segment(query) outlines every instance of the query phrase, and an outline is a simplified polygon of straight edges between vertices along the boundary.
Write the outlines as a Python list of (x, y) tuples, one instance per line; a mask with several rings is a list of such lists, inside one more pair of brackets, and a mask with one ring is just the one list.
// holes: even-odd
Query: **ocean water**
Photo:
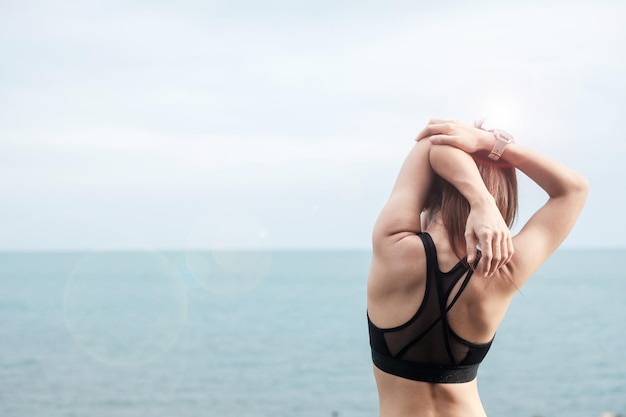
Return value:
[[(197, 416), (365, 417), (377, 415), (377, 395), (371, 369), (365, 311), (365, 286), (370, 254), (364, 251), (288, 252), (182, 252), (0, 253), (0, 417), (88, 416), (92, 417)], [(556, 253), (517, 295), (479, 372), (479, 391), (490, 417), (596, 417), (605, 411), (626, 414), (626, 302), (626, 278), (620, 261), (626, 257), (625, 250), (562, 250)]]

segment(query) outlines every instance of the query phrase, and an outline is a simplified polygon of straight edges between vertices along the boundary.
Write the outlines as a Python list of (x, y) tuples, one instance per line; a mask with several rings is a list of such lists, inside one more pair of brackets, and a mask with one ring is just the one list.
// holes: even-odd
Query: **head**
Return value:
[[(456, 188), (441, 177), (436, 176), (427, 199), (425, 210), (428, 210), (427, 217), (431, 221), (438, 213), (441, 217), (442, 222), (446, 229), (455, 254), (460, 258), (466, 257), (466, 244), (464, 236), (466, 223), (470, 212), (469, 202), (458, 192)], [(510, 228), (513, 224), (517, 214), (518, 202), (517, 181), (515, 168), (501, 161), (495, 162), (487, 158), (487, 153), (480, 155), (473, 155), (479, 171), (487, 189), (494, 198), (497, 206), (505, 222)]]

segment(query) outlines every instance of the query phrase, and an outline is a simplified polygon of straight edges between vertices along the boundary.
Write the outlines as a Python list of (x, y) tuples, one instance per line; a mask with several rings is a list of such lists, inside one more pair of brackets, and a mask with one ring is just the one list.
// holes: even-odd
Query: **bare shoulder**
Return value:
[(532, 234), (522, 232), (513, 238), (515, 250), (514, 254), (510, 262), (499, 269), (494, 276), (489, 288), (504, 296), (510, 300), (519, 291), (556, 249), (555, 245), (546, 244), (540, 239), (542, 238)]
[(421, 239), (417, 234), (411, 233), (407, 233), (398, 239), (390, 239), (375, 246), (373, 253), (372, 266), (372, 272), (376, 272), (375, 276), (385, 276), (387, 281), (391, 284), (398, 284), (408, 275), (414, 275), (415, 272), (425, 270), (426, 259), (424, 246)]
[(426, 278), (426, 258), (424, 246), (419, 236), (410, 234), (388, 245), (378, 245), (373, 254), (372, 262), (368, 278), (368, 313), (373, 322), (380, 327), (392, 327), (405, 321), (413, 315), (423, 296)]

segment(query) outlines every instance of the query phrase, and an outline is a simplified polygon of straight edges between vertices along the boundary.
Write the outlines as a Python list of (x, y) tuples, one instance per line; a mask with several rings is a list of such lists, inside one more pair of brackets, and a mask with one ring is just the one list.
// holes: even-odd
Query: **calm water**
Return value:
[[(287, 252), (171, 253), (144, 252), (138, 253), (98, 253), (0, 254), (0, 416), (89, 416), (93, 417), (196, 416), (377, 416), (377, 398), (371, 370), (365, 314), (365, 283), (369, 260), (368, 252)], [(626, 258), (626, 251), (560, 251), (542, 268), (516, 298), (479, 373), (479, 386), (489, 416), (525, 417), (538, 416), (597, 417), (604, 411), (626, 413), (626, 302), (626, 279), (619, 261)]]

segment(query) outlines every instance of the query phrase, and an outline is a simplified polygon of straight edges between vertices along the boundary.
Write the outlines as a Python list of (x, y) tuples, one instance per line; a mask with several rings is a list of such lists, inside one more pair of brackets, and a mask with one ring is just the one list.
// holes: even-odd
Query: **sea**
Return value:
[[(366, 322), (366, 281), (371, 255), (368, 251), (145, 251), (130, 252), (100, 251), (47, 253), (35, 252), (0, 253), (0, 417), (230, 417), (369, 417), (378, 415), (377, 393), (373, 377)], [(625, 249), (560, 249), (517, 294), (480, 369), (478, 380), (482, 401), (489, 417), (597, 417), (605, 412), (626, 415), (626, 277), (624, 270)]]

